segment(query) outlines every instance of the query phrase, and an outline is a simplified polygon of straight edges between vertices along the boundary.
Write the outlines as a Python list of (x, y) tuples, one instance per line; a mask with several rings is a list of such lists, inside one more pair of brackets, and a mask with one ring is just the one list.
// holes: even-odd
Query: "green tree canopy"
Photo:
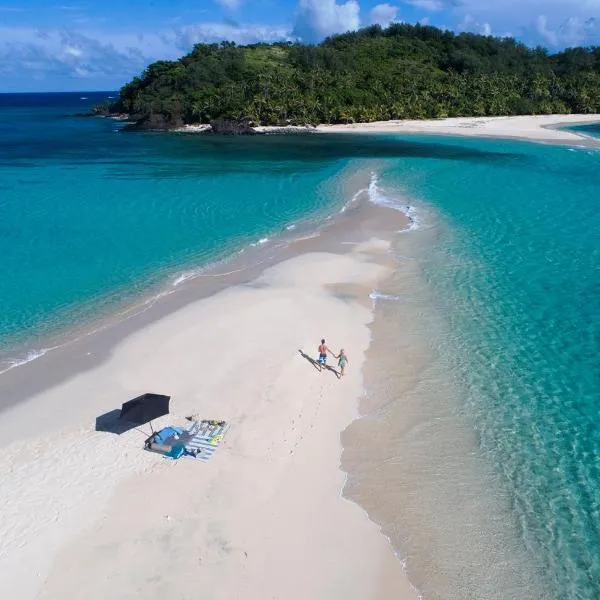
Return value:
[(238, 46), (230, 42), (196, 45), (190, 53), (176, 61), (157, 61), (123, 87), (114, 109), (143, 118), (159, 115), (168, 123), (206, 123), (218, 119), (247, 119), (264, 125), (332, 123), (396, 119), (582, 112), (600, 112), (600, 48), (573, 48), (551, 55), (543, 48), (531, 49), (513, 39), (452, 32), (422, 25), (393, 24), (386, 29), (376, 26), (328, 38), (318, 45), (283, 43)]

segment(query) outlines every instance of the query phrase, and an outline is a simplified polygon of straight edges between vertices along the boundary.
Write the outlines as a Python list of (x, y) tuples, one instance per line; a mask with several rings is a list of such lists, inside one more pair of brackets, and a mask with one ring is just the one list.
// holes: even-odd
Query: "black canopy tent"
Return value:
[(127, 402), (122, 405), (121, 411), (119, 419), (138, 425), (149, 423), (153, 432), (151, 421), (159, 417), (169, 414), (169, 408), (170, 396), (151, 393), (146, 393)]

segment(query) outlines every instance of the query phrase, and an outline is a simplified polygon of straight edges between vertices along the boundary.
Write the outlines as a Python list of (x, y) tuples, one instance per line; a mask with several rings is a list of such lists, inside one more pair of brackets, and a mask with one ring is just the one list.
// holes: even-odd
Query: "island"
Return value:
[(175, 61), (158, 61), (148, 66), (143, 73), (122, 87), (117, 101), (97, 108), (98, 113), (129, 115), (135, 129), (177, 129), (193, 124), (221, 133), (254, 133), (259, 126), (296, 126), (363, 123), (392, 120), (551, 114), (591, 114), (600, 112), (600, 48), (570, 48), (552, 55), (543, 47), (530, 48), (514, 39), (453, 32), (429, 26), (394, 24), (387, 28), (373, 26), (328, 38), (316, 46), (290, 42), (241, 46), (228, 42), (217, 44), (197, 44), (190, 53)]

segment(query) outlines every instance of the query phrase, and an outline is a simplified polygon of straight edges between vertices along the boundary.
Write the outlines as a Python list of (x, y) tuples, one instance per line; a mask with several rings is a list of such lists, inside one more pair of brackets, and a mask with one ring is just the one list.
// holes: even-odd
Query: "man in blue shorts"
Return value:
[(320, 344), (318, 348), (319, 355), (318, 362), (320, 366), (326, 366), (327, 354), (330, 353), (333, 355), (326, 344), (325, 339), (322, 339)]

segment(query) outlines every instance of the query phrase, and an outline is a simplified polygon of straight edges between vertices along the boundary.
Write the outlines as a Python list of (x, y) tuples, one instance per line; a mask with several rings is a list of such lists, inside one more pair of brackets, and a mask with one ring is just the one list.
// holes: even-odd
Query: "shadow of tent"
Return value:
[(131, 423), (119, 419), (121, 411), (120, 409), (115, 409), (96, 418), (96, 425), (95, 430), (99, 432), (105, 432), (120, 435), (137, 427), (136, 423)]

